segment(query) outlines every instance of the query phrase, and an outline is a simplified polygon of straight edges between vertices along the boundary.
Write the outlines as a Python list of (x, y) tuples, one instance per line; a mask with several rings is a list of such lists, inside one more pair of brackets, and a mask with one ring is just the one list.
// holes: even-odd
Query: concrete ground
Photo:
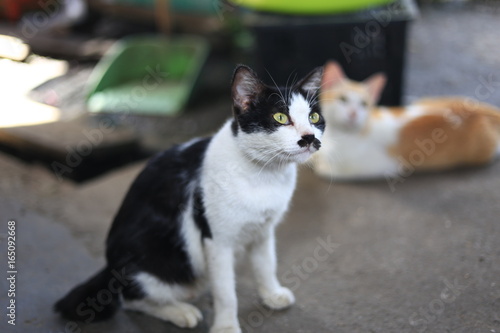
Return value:
[[(279, 275), (281, 281), (295, 291), (297, 304), (288, 310), (273, 313), (260, 306), (249, 273), (243, 263), (238, 270), (239, 317), (244, 332), (396, 332), (424, 332), (483, 333), (500, 332), (500, 162), (482, 168), (423, 175), (409, 175), (391, 186), (386, 180), (367, 183), (330, 183), (317, 179), (308, 168), (302, 169), (297, 190), (290, 212), (278, 231)], [(0, 268), (5, 274), (1, 281), (0, 332), (84, 332), (88, 333), (113, 332), (207, 332), (213, 315), (209, 297), (205, 296), (197, 302), (205, 317), (201, 325), (194, 330), (183, 330), (144, 315), (122, 311), (112, 320), (94, 325), (77, 325), (63, 320), (51, 312), (52, 304), (72, 287), (95, 272), (102, 264), (103, 243), (110, 221), (131, 181), (143, 166), (143, 162), (120, 169), (80, 185), (67, 181), (61, 182), (49, 171), (39, 166), (26, 164), (0, 153), (0, 237), (1, 251)], [(406, 99), (432, 95), (460, 94), (500, 105), (500, 44), (498, 40), (500, 6), (493, 3), (475, 7), (426, 7), (410, 29)], [(7, 241), (7, 223), (10, 219), (16, 222), (16, 326), (8, 324)]]

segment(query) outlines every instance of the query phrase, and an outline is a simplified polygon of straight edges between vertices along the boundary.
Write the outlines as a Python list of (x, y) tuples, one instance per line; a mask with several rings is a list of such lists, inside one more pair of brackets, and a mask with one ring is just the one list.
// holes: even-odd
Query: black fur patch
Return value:
[(238, 124), (236, 120), (237, 119), (233, 119), (231, 123), (231, 129), (234, 136), (237, 136), (238, 132)]
[[(273, 119), (273, 114), (279, 112), (289, 115), (289, 110), (290, 98), (296, 94), (301, 94), (310, 104), (313, 100), (312, 110), (321, 114), (317, 106), (317, 102), (323, 68), (319, 67), (310, 72), (309, 74), (290, 88), (281, 88), (264, 84), (253, 70), (248, 67), (240, 64), (234, 71), (232, 84), (233, 113), (236, 121), (232, 123), (232, 129), (233, 135), (237, 136), (239, 129), (248, 134), (258, 132), (263, 132), (272, 133), (284, 124), (280, 124)], [(323, 130), (324, 126), (322, 118), (315, 126)]]
[(193, 270), (181, 236), (181, 214), (185, 211), (189, 197), (187, 186), (198, 177), (199, 170), (210, 139), (202, 139), (183, 149), (178, 146), (164, 152), (153, 158), (135, 180), (125, 198), (115, 218), (107, 240), (107, 258), (109, 267), (132, 267), (127, 274), (132, 275), (142, 271), (148, 272), (168, 283), (179, 283), (183, 284), (193, 282), (195, 278)]
[(251, 103), (249, 111), (239, 114), (236, 111), (236, 119), (241, 130), (247, 134), (265, 131), (263, 132), (271, 133), (277, 130), (282, 125), (276, 122), (273, 118), (273, 114), (279, 112), (284, 113), (288, 115), (288, 107), (289, 101), (285, 99), (285, 104), (283, 101), (282, 96), (288, 96), (288, 92), (284, 89), (279, 89), (270, 87), (266, 87)]
[[(289, 116), (289, 108), (290, 101), (288, 97), (290, 97), (297, 93), (310, 100), (315, 100), (316, 96), (307, 96), (307, 93), (301, 89), (294, 89), (291, 93), (289, 90), (282, 88), (279, 89), (270, 87), (266, 87), (262, 92), (253, 102), (250, 106), (250, 111), (240, 114), (235, 110), (235, 118), (237, 123), (232, 123), (233, 134), (236, 134), (239, 127), (244, 132), (248, 134), (258, 132), (264, 132), (271, 133), (277, 130), (282, 124), (277, 123), (273, 118), (273, 114), (278, 112), (283, 113)], [(319, 122), (312, 125), (324, 132), (325, 124), (322, 116)], [(316, 112), (321, 115), (321, 111), (317, 103), (311, 104), (311, 112)], [(282, 96), (285, 98), (284, 103)]]
[(205, 208), (203, 202), (201, 187), (197, 187), (194, 193), (193, 200), (193, 217), (196, 224), (200, 230), (202, 238), (212, 238), (212, 233), (205, 215)]
[[(319, 102), (317, 103), (313, 103), (311, 106), (311, 113), (317, 112), (320, 116), (320, 120), (316, 123), (311, 125), (317, 128), (322, 132), (324, 132), (325, 128), (325, 123), (321, 110), (319, 106)], [(318, 147), (317, 147), (318, 149), (320, 148)]]
[[(186, 209), (189, 198), (188, 188), (191, 183), (198, 181), (200, 166), (211, 138), (197, 141), (185, 148), (177, 146), (158, 155), (152, 159), (132, 184), (113, 222), (107, 241), (107, 266), (88, 280), (74, 288), (54, 305), (54, 310), (61, 313), (65, 318), (86, 323), (107, 319), (115, 313), (120, 304), (120, 292), (126, 300), (142, 299), (145, 295), (133, 278), (137, 273), (147, 272), (168, 283), (187, 284), (194, 281), (195, 275), (181, 235), (181, 218)], [(207, 234), (208, 223), (201, 232)], [(97, 308), (91, 308), (93, 302)]]
[[(99, 321), (107, 319), (113, 316), (120, 306), (120, 292), (124, 285), (119, 283), (111, 271), (105, 268), (83, 283), (75, 287), (66, 295), (54, 305), (54, 311), (61, 313), (66, 318), (75, 321), (83, 322), (87, 323)], [(112, 292), (110, 286), (112, 286), (114, 292)], [(102, 301), (105, 296), (105, 302)]]
[(324, 132), (325, 128), (325, 123), (324, 119), (322, 115), (321, 109), (319, 106), (319, 97), (317, 93), (314, 97), (308, 96), (308, 92), (302, 89), (299, 89), (300, 94), (307, 100), (315, 101), (312, 103), (310, 103), (311, 109), (311, 113), (317, 112), (320, 116), (320, 120), (316, 123), (311, 125), (313, 126)]

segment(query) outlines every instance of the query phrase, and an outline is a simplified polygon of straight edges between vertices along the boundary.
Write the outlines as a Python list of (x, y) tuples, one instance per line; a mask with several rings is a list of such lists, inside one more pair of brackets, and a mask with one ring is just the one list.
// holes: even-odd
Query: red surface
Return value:
[(61, 0), (48, 0), (48, 1), (44, 0), (0, 0), (0, 16), (12, 21), (16, 21), (20, 19), (24, 13), (28, 11), (40, 9), (42, 5), (49, 1), (55, 2), (55, 4), (59, 4)]

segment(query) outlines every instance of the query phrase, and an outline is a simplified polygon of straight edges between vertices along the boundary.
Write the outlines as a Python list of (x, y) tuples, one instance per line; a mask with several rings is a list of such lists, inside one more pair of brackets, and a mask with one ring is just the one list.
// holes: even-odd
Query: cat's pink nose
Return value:
[(349, 114), (348, 118), (350, 118), (348, 119), (352, 121), (356, 120), (357, 116), (357, 113), (355, 111), (351, 111)]

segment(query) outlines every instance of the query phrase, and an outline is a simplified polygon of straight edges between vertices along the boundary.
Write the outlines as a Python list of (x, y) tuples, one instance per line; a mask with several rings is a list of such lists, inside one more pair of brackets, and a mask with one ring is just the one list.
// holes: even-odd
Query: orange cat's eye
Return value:
[(365, 100), (363, 100), (361, 104), (362, 104), (362, 106), (366, 108), (367, 106), (368, 108), (368, 102)]
[(348, 101), (347, 97), (344, 95), (340, 95), (338, 99), (343, 103), (347, 103)]

